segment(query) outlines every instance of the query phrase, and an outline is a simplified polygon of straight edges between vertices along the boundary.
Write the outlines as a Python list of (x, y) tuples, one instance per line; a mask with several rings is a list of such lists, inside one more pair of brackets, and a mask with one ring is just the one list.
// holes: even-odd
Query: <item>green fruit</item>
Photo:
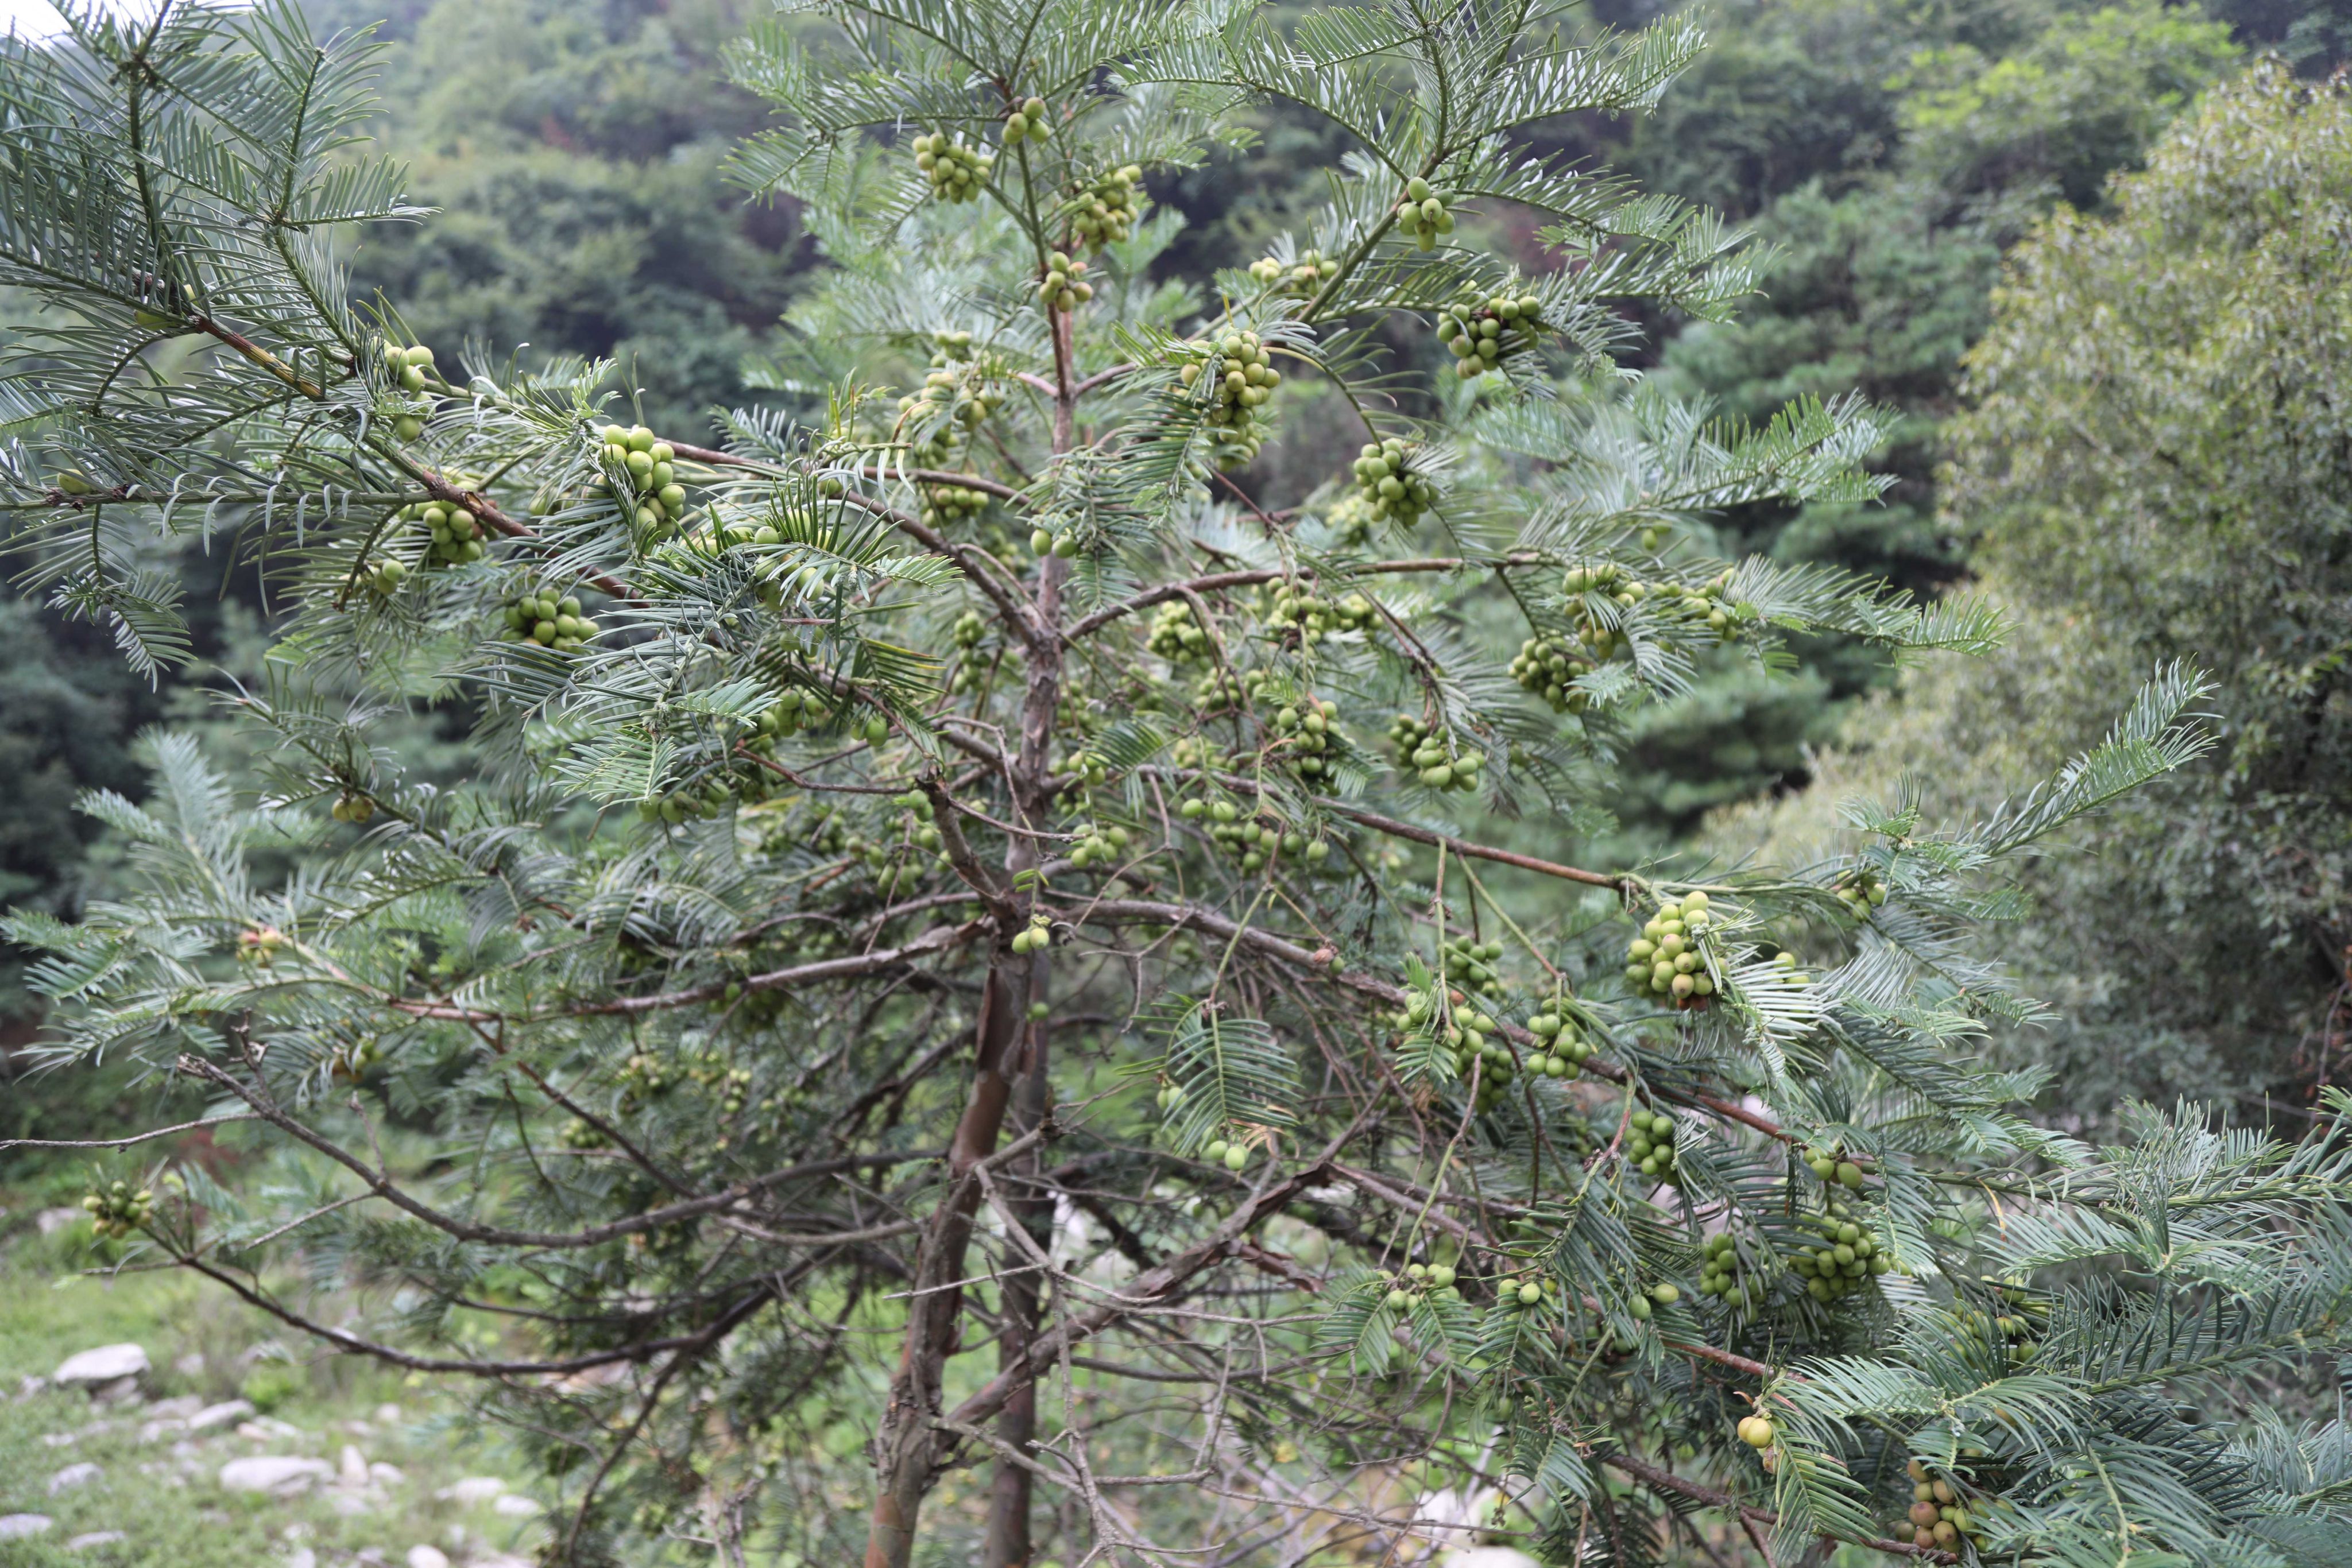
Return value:
[(1239, 1144), (1228, 1147), (1223, 1157), (1227, 1170), (1238, 1173), (1243, 1170), (1248, 1163), (1249, 1156), (1247, 1148)]

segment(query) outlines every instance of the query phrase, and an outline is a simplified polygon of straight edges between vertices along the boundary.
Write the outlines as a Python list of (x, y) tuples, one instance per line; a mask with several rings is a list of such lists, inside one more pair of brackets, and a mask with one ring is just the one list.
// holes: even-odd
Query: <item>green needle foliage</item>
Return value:
[[(1923, 608), (1842, 573), (1699, 557), (1685, 528), (1727, 505), (1869, 496), (1882, 417), (1845, 401), (1729, 428), (1605, 376), (1632, 302), (1719, 315), (1747, 287), (1735, 238), (1706, 216), (1517, 152), (1523, 128), (1571, 112), (1645, 110), (1699, 45), (1678, 24), (1584, 48), (1515, 5), (1316, 10), (1286, 37), (1247, 5), (831, 5), (755, 37), (735, 68), (782, 116), (738, 162), (747, 180), (798, 197), (834, 270), (803, 310), (805, 422), (739, 410), (710, 445), (639, 425), (600, 365), (422, 352), (389, 301), (349, 305), (334, 235), (422, 215), (356, 147), (371, 56), (276, 7), (119, 22), (79, 10), (68, 45), (0, 53), (0, 279), (52, 307), (7, 370), (5, 496), (33, 582), (154, 669), (181, 652), (176, 607), (142, 553), (159, 533), (235, 532), (287, 607), (268, 673), (238, 704), (273, 741), (257, 803), (167, 738), (152, 802), (86, 801), (126, 845), (134, 892), (72, 925), (17, 916), (73, 1059), (127, 1059), (200, 1087), (288, 1176), (244, 1195), (126, 1146), (100, 1167), (91, 1212), (136, 1262), (188, 1268), (333, 1349), (479, 1382), (479, 1411), (551, 1474), (550, 1562), (650, 1562), (667, 1551), (899, 1565), (926, 1555), (1191, 1562), (1204, 1544), (1301, 1554), (1412, 1511), (1418, 1476), (1496, 1490), (1494, 1522), (1552, 1560), (1645, 1563), (1709, 1517), (1799, 1555), (1814, 1538), (2053, 1562), (2338, 1557), (2346, 1445), (2336, 1426), (2237, 1434), (2177, 1413), (2181, 1391), (2294, 1367), (2341, 1341), (2352, 1165), (2333, 1113), (2299, 1146), (2150, 1113), (2119, 1150), (2076, 1145), (2014, 1112), (2037, 1083), (1973, 1060), (1987, 1021), (2031, 1013), (1970, 951), (1973, 927), (2016, 913), (2004, 866), (2207, 747), (2197, 674), (2163, 668), (2105, 738), (1982, 821), (1936, 828), (1905, 801), (1854, 805), (1847, 846), (1801, 868), (1582, 870), (1466, 840), (1469, 809), (1571, 820), (1606, 788), (1623, 716), (1718, 655), (1773, 668), (1790, 634), (1835, 632), (1904, 653), (1990, 648), (1999, 622), (1966, 601)], [(1225, 269), (1213, 298), (1155, 281), (1154, 178), (1200, 163), (1237, 107), (1271, 95), (1326, 117), (1354, 143), (1310, 232)], [(1269, 517), (1224, 484), (1310, 383), (1355, 411), (1366, 449), (1311, 507)], [(455, 788), (405, 777), (378, 738), (403, 703), (469, 704), (477, 767)], [(1528, 276), (1454, 241), (1454, 214), (1506, 199), (1544, 213), (1561, 266)], [(1435, 323), (1462, 373), (1410, 385), (1377, 329), (1401, 317)], [(367, 1310), (325, 1322), (305, 1281), (357, 1286)], [(932, 1495), (971, 1465), (992, 1470), (982, 1507)]]

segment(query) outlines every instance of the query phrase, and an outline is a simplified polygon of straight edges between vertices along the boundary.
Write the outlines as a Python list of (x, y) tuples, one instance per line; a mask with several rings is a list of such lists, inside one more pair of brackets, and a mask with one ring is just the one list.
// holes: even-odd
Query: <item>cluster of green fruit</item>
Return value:
[(396, 558), (387, 557), (367, 566), (360, 579), (369, 590), (379, 597), (388, 597), (398, 590), (409, 576), (409, 568)]
[(1426, 1294), (1450, 1301), (1462, 1301), (1457, 1270), (1451, 1265), (1411, 1263), (1397, 1275), (1382, 1303), (1392, 1311), (1407, 1311)]
[(1451, 984), (1476, 993), (1489, 999), (1500, 999), (1506, 993), (1496, 964), (1506, 950), (1499, 941), (1481, 943), (1465, 936), (1444, 939), (1440, 946), (1440, 964), (1444, 978)]
[(1675, 1185), (1677, 1174), (1675, 1136), (1675, 1124), (1670, 1113), (1663, 1111), (1644, 1111), (1636, 1107), (1630, 1115), (1627, 1125), (1626, 1158), (1646, 1178), (1664, 1185)]
[(1438, 237), (1454, 233), (1456, 221), (1447, 206), (1445, 193), (1436, 190), (1426, 179), (1416, 175), (1407, 182), (1403, 196), (1395, 209), (1399, 227), (1423, 253), (1433, 249)]
[(1528, 1030), (1537, 1040), (1537, 1054), (1529, 1061), (1529, 1070), (1548, 1077), (1572, 1079), (1578, 1078), (1584, 1064), (1599, 1052), (1596, 1045), (1585, 1037), (1573, 1016), (1563, 1011), (1561, 998), (1555, 997), (1528, 1022)]
[(1706, 970), (1698, 947), (1714, 919), (1707, 894), (1694, 891), (1679, 901), (1664, 903), (1628, 946), (1625, 976), (1638, 993), (1646, 993), (1684, 1008), (1703, 1007), (1716, 988)]
[(1328, 506), (1324, 514), (1324, 524), (1332, 531), (1338, 549), (1361, 549), (1370, 543), (1379, 519), (1374, 517), (1360, 490), (1350, 488)]
[(1408, 714), (1400, 714), (1387, 732), (1398, 766), (1413, 771), (1423, 784), (1432, 789), (1474, 791), (1484, 758), (1473, 749), (1451, 755), (1447, 745), (1425, 722)]
[(1353, 465), (1354, 476), (1373, 518), (1392, 519), (1407, 528), (1416, 524), (1423, 512), (1435, 504), (1436, 487), (1433, 481), (1410, 466), (1411, 449), (1403, 440), (1392, 436), (1363, 446)]
[(1220, 339), (1187, 346), (1192, 357), (1179, 369), (1179, 379), (1185, 387), (1194, 387), (1205, 377), (1210, 392), (1210, 407), (1204, 420), (1216, 434), (1230, 460), (1246, 461), (1255, 457), (1266, 436), (1266, 427), (1257, 412), (1281, 383), (1281, 373), (1273, 367), (1270, 355), (1254, 332), (1228, 332)]
[(348, 790), (340, 793), (331, 809), (331, 816), (333, 820), (357, 824), (372, 821), (375, 809), (373, 800), (363, 793)]
[(600, 434), (604, 476), (597, 486), (625, 500), (641, 536), (648, 539), (661, 538), (685, 516), (687, 493), (676, 477), (674, 449), (642, 424), (632, 429), (614, 424), (603, 427)]
[(1194, 694), (1198, 708), (1204, 715), (1248, 708), (1265, 696), (1275, 683), (1266, 670), (1254, 668), (1237, 673), (1223, 666), (1209, 672), (1195, 684)]
[(1155, 1097), (1156, 1106), (1163, 1115), (1173, 1113), (1186, 1099), (1185, 1090), (1179, 1084), (1170, 1081), (1164, 1082)]
[(239, 962), (264, 968), (269, 967), (277, 951), (287, 945), (289, 939), (274, 926), (262, 925), (249, 927), (239, 933), (236, 942), (236, 956)]
[(1057, 250), (1049, 255), (1047, 267), (1037, 286), (1036, 294), (1039, 304), (1066, 313), (1074, 310), (1076, 305), (1091, 299), (1093, 287), (1083, 278), (1087, 266), (1082, 258), (1075, 260), (1064, 252)]
[(1805, 1154), (1807, 1164), (1815, 1176), (1825, 1183), (1832, 1183), (1850, 1190), (1859, 1190), (1864, 1186), (1865, 1176), (1860, 1166), (1845, 1158), (1843, 1145), (1832, 1145), (1826, 1148), (1809, 1147)]
[(1253, 277), (1269, 289), (1298, 298), (1310, 298), (1319, 290), (1325, 279), (1336, 272), (1336, 267), (1326, 260), (1319, 250), (1310, 248), (1297, 254), (1297, 259), (1286, 267), (1276, 257), (1266, 256), (1252, 264), (1249, 270)]
[(2041, 1347), (2038, 1337), (2049, 1314), (2048, 1303), (2018, 1285), (1986, 1280), (1998, 1303), (2007, 1310), (1995, 1314), (1974, 1306), (1958, 1307), (1955, 1313), (1963, 1328), (1997, 1336), (2005, 1343), (2010, 1362), (2021, 1365), (2037, 1358)]
[(818, 695), (789, 687), (780, 694), (771, 706), (762, 712), (758, 722), (758, 736), (768, 740), (789, 737), (806, 729), (820, 728), (831, 721), (834, 713)]
[(951, 633), (952, 643), (960, 653), (949, 681), (950, 694), (960, 695), (978, 690), (987, 674), (987, 662), (978, 655), (986, 632), (986, 620), (979, 612), (965, 612), (954, 624)]
[(936, 824), (936, 810), (932, 800), (921, 790), (911, 789), (892, 798), (892, 803), (908, 812), (908, 820), (902, 824), (910, 841), (922, 850), (938, 852), (942, 847), (944, 838)]
[(1649, 1322), (1653, 1316), (1655, 1306), (1671, 1305), (1680, 1300), (1679, 1288), (1670, 1282), (1660, 1282), (1631, 1296), (1627, 1302), (1628, 1313), (1638, 1322)]
[(1747, 1274), (1733, 1237), (1727, 1232), (1719, 1232), (1708, 1238), (1701, 1248), (1701, 1273), (1698, 1289), (1702, 1295), (1720, 1298), (1727, 1307), (1753, 1309), (1761, 1305), (1769, 1293), (1765, 1280)]
[(1042, 911), (1032, 914), (1029, 925), (1012, 937), (1009, 944), (1011, 951), (1017, 955), (1025, 955), (1047, 949), (1052, 944), (1051, 917)]
[(722, 814), (736, 800), (735, 791), (723, 775), (714, 773), (706, 779), (684, 783), (666, 793), (642, 798), (635, 803), (640, 819), (649, 821), (658, 821), (673, 826), (690, 821), (709, 820)]
[(1329, 754), (1336, 733), (1337, 704), (1309, 697), (1284, 706), (1273, 716), (1269, 727), (1281, 740), (1281, 757), (1303, 781), (1312, 786), (1326, 779), (1332, 767)]
[[(427, 526), (431, 541), (425, 555), (426, 564), (460, 565), (480, 560), (487, 551), (485, 528), (471, 511), (454, 502), (433, 501), (412, 503), (395, 514), (395, 519), (421, 521)], [(445, 476), (451, 485), (463, 488), (469, 483), (468, 477), (452, 473)]]
[(625, 1058), (616, 1076), (620, 1092), (617, 1105), (624, 1115), (634, 1114), (651, 1101), (666, 1095), (684, 1080), (685, 1074), (679, 1063), (651, 1052), (635, 1051)]
[[(921, 391), (899, 397), (898, 403), (901, 429), (912, 423), (929, 431), (909, 445), (909, 454), (916, 461), (928, 463), (944, 459), (951, 450), (950, 433), (953, 425), (977, 426), (1002, 406), (1004, 395), (991, 390), (984, 382), (972, 387), (951, 368), (935, 368), (927, 372)], [(941, 412), (947, 413), (948, 421), (931, 428)]]
[(1030, 541), (1031, 552), (1042, 559), (1049, 557), (1068, 559), (1076, 559), (1083, 551), (1077, 534), (1068, 528), (1058, 531), (1038, 527), (1031, 531)]
[[(435, 358), (432, 349), (421, 344), (404, 347), (380, 342), (378, 347), (388, 375), (401, 392), (414, 394), (425, 392)], [(393, 422), (395, 436), (402, 441), (414, 441), (424, 433), (425, 416), (416, 410), (430, 403), (410, 405), (395, 415)]]
[(1211, 658), (1213, 647), (1207, 631), (1196, 622), (1190, 605), (1181, 600), (1163, 602), (1154, 614), (1147, 644), (1150, 651), (1175, 665)]
[(1338, 601), (1328, 600), (1286, 581), (1274, 586), (1270, 611), (1263, 617), (1263, 629), (1276, 640), (1286, 641), (1294, 631), (1302, 645), (1312, 646), (1331, 633), (1366, 631), (1377, 622), (1378, 612), (1370, 601), (1359, 592)]
[(1806, 1281), (1804, 1289), (1815, 1301), (1828, 1304), (1859, 1289), (1865, 1277), (1888, 1273), (1893, 1264), (1848, 1205), (1832, 1200), (1823, 1215), (1809, 1218), (1807, 1223), (1821, 1233), (1822, 1240), (1816, 1245), (1800, 1247), (1790, 1260), (1791, 1269)]
[(604, 1133), (591, 1124), (580, 1118), (574, 1117), (567, 1120), (557, 1134), (560, 1146), (573, 1151), (595, 1150), (607, 1146), (608, 1141)]
[(1740, 1419), (1735, 1428), (1739, 1438), (1750, 1448), (1759, 1450), (1769, 1450), (1777, 1440), (1777, 1429), (1769, 1417), (1760, 1414), (1752, 1414)]
[(1071, 865), (1081, 871), (1096, 866), (1115, 863), (1131, 843), (1131, 834), (1128, 829), (1118, 824), (1105, 825), (1091, 823), (1080, 826), (1078, 841), (1069, 853)]
[(82, 1200), (82, 1207), (90, 1214), (95, 1236), (120, 1239), (146, 1224), (152, 1213), (152, 1193), (145, 1188), (133, 1189), (127, 1181), (118, 1180), (105, 1186), (93, 1187)]
[(383, 1053), (379, 1040), (371, 1035), (352, 1044), (339, 1047), (330, 1053), (328, 1062), (331, 1078), (339, 1082), (356, 1083), (382, 1060)]
[(1098, 250), (1108, 243), (1127, 241), (1143, 205), (1139, 187), (1144, 173), (1139, 165), (1129, 164), (1097, 178), (1072, 205), (1071, 228), (1089, 246)]
[(1553, 1280), (1548, 1276), (1523, 1276), (1517, 1279), (1507, 1278), (1499, 1282), (1496, 1301), (1498, 1309), (1521, 1310), (1539, 1305), (1547, 1295), (1556, 1292), (1557, 1287)]
[(1538, 346), (1541, 324), (1541, 301), (1537, 296), (1497, 295), (1456, 302), (1439, 317), (1436, 334), (1456, 359), (1459, 376), (1467, 380), (1496, 367), (1507, 354)]
[(1328, 844), (1321, 839), (1310, 840), (1276, 816), (1245, 820), (1237, 805), (1227, 800), (1209, 800), (1188, 799), (1179, 808), (1179, 815), (1190, 821), (1207, 820), (1209, 839), (1237, 858), (1244, 873), (1254, 873), (1286, 856), (1318, 863), (1328, 855)]
[(1852, 918), (1857, 922), (1866, 922), (1872, 910), (1884, 904), (1887, 897), (1887, 886), (1874, 868), (1861, 867), (1841, 873), (1832, 883), (1831, 891)]
[(1964, 1539), (1973, 1545), (1980, 1543), (1982, 1523), (1966, 1506), (1961, 1490), (1951, 1479), (1938, 1475), (1917, 1458), (1910, 1460), (1906, 1472), (1914, 1484), (1914, 1500), (1906, 1518), (1913, 1530), (1913, 1544), (1924, 1550), (1955, 1551)]
[(1052, 127), (1046, 102), (1041, 98), (1032, 96), (1009, 112), (1003, 125), (1003, 144), (1008, 147), (1016, 146), (1024, 141), (1044, 141), (1050, 138)]
[(525, 594), (508, 603), (503, 614), (510, 634), (561, 653), (576, 650), (597, 633), (596, 622), (583, 616), (581, 600), (572, 596), (558, 597), (548, 590)]
[(987, 183), (992, 172), (992, 157), (975, 147), (967, 146), (943, 131), (916, 136), (911, 142), (918, 168), (926, 174), (934, 194), (951, 203), (966, 203), (978, 195)]
[(940, 528), (976, 517), (986, 508), (991, 498), (987, 493), (971, 487), (944, 483), (924, 484), (919, 488), (922, 502), (919, 517), (928, 528)]
[(1223, 1139), (1212, 1139), (1203, 1146), (1202, 1156), (1213, 1163), (1222, 1163), (1227, 1170), (1237, 1174), (1245, 1169), (1249, 1162), (1249, 1151), (1246, 1144), (1239, 1141), (1229, 1142)]
[(1589, 693), (1574, 688), (1574, 680), (1596, 667), (1582, 646), (1546, 635), (1526, 639), (1509, 666), (1509, 674), (1525, 689), (1546, 701), (1556, 713), (1582, 712), (1590, 702)]

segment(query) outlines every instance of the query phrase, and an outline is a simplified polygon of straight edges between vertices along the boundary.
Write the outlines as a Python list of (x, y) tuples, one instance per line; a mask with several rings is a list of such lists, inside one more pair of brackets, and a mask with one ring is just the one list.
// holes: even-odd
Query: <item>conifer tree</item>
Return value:
[[(2008, 913), (2001, 865), (2206, 747), (2194, 673), (2161, 670), (2100, 745), (1981, 821), (1936, 828), (1903, 802), (1854, 804), (1849, 846), (1808, 867), (1580, 867), (1482, 841), (1481, 821), (1573, 821), (1604, 782), (1622, 716), (1726, 645), (1769, 664), (1790, 633), (1830, 630), (1909, 652), (1983, 649), (1999, 627), (1966, 601), (1922, 608), (1841, 575), (1698, 557), (1685, 524), (1764, 497), (1866, 498), (1879, 416), (1849, 402), (1730, 429), (1613, 376), (1627, 302), (1720, 314), (1747, 284), (1735, 237), (1698, 214), (1515, 152), (1515, 133), (1555, 115), (1644, 110), (1700, 43), (1685, 25), (1583, 43), (1515, 4), (1317, 9), (1286, 36), (1247, 4), (871, 0), (772, 26), (736, 62), (781, 121), (740, 155), (746, 181), (801, 199), (835, 270), (808, 315), (809, 419), (738, 410), (709, 434), (643, 427), (603, 367), (414, 342), (393, 300), (347, 301), (336, 244), (354, 225), (426, 219), (362, 147), (366, 43), (313, 38), (292, 9), (75, 12), (68, 43), (0, 56), (0, 278), (50, 308), (6, 371), (6, 501), (32, 581), (152, 669), (181, 647), (171, 591), (141, 554), (158, 531), (216, 532), (257, 554), (286, 607), (268, 681), (236, 700), (278, 742), (257, 801), (167, 737), (154, 800), (87, 802), (130, 845), (138, 889), (73, 925), (18, 915), (74, 1058), (128, 1056), (204, 1090), (283, 1178), (234, 1192), (164, 1158), (156, 1127), (104, 1154), (87, 1206), (116, 1256), (188, 1270), (331, 1348), (457, 1379), (552, 1479), (549, 1562), (653, 1562), (665, 1551), (896, 1568), (975, 1531), (982, 1563), (1270, 1561), (1410, 1530), (1420, 1477), (1498, 1496), (1489, 1525), (1554, 1562), (1651, 1563), (1697, 1530), (1794, 1562), (1823, 1538), (1934, 1561), (2340, 1561), (2352, 1450), (2341, 1426), (2213, 1425), (2179, 1392), (2336, 1349), (2352, 1268), (2352, 1161), (2332, 1116), (2297, 1146), (2150, 1111), (2127, 1148), (2088, 1149), (2014, 1113), (2032, 1084), (1970, 1060), (1985, 1019), (2028, 1010), (1959, 939)], [(1223, 272), (1213, 298), (1154, 282), (1153, 179), (1209, 157), (1234, 105), (1270, 94), (1328, 116), (1357, 141), (1313, 230)], [(1311, 507), (1265, 513), (1230, 477), (1313, 387), (1361, 421), (1360, 455)], [(470, 704), (477, 768), (462, 789), (407, 779), (370, 736), (395, 704)], [(1530, 277), (1465, 243), (1459, 225), (1504, 202), (1542, 212), (1562, 265)], [(961, 1467), (988, 1470), (984, 1519), (933, 1495)], [(1400, 320), (1433, 327), (1435, 376), (1390, 348)], [(364, 1310), (320, 1314), (305, 1281), (355, 1288)]]

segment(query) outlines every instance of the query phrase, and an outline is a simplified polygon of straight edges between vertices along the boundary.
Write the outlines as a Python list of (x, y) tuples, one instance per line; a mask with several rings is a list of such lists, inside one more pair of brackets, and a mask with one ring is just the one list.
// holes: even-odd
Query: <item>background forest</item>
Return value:
[[(1710, 517), (1715, 553), (1840, 568), (1933, 598), (1972, 590), (2001, 608), (2012, 631), (1990, 660), (1902, 663), (1855, 638), (1802, 637), (1768, 671), (1727, 655), (1704, 662), (1687, 689), (1628, 715), (1619, 793), (1575, 819), (1487, 820), (1481, 840), (1576, 864), (1791, 862), (1838, 831), (1848, 796), (1917, 804), (1930, 824), (1979, 813), (2096, 741), (2148, 669), (2179, 659), (2211, 672), (2214, 751), (2038, 859), (2022, 878), (2032, 912), (1981, 943), (2049, 1011), (1994, 1031), (1997, 1066), (2052, 1069), (2035, 1119), (2084, 1138), (2116, 1134), (2134, 1103), (2199, 1100), (2295, 1135), (2347, 1070), (2345, 1002), (2352, 991), (2351, 429), (2339, 394), (2352, 359), (2352, 283), (2336, 244), (2352, 181), (2352, 121), (2336, 78), (2352, 57), (2352, 3), (2088, 4), (2032, 0), (1783, 0), (1706, 7), (1709, 47), (1652, 114), (1547, 124), (1534, 147), (1723, 212), (1764, 254), (1759, 293), (1725, 323), (1656, 313), (1625, 365), (1726, 415), (1762, 423), (1793, 398), (1858, 393), (1895, 413), (1869, 466), (1892, 478), (1880, 500), (1736, 506)], [(409, 198), (439, 213), (422, 226), (375, 229), (350, 255), (354, 289), (398, 299), (414, 337), (453, 362), (470, 342), (616, 361), (643, 423), (702, 432), (718, 406), (821, 407), (830, 320), (813, 284), (826, 265), (792, 199), (752, 200), (730, 161), (772, 115), (729, 79), (727, 55), (763, 8), (751, 0), (316, 0), (318, 30), (376, 26), (389, 41), (378, 141), (410, 165)], [(194, 735), (215, 768), (250, 792), (262, 745), (224, 701), (259, 680), (277, 587), (224, 539), (152, 562), (184, 582), (193, 658), (150, 677), (127, 665), (109, 632), (23, 598), (0, 602), (0, 905), (72, 918), (124, 884), (131, 849), (76, 803), (89, 789), (148, 795), (164, 729)], [(1197, 287), (1305, 221), (1340, 144), (1304, 111), (1255, 105), (1245, 141), (1201, 169), (1152, 177), (1153, 202), (1183, 219), (1157, 269)], [(123, 1064), (32, 1075), (18, 1054), (43, 1025), (23, 953), (0, 943), (0, 1138), (93, 1136), (174, 1109)], [(1338, 409), (1305, 397), (1236, 483), (1262, 508), (1295, 507), (1347, 469), (1358, 436)], [(80, 1164), (0, 1147), (0, 1230), (27, 1280), (71, 1263), (33, 1218), (80, 1195)], [(297, 1375), (247, 1345), (205, 1396), (376, 1411), (404, 1388), (346, 1371)], [(421, 785), (459, 774), (470, 712), (452, 702), (393, 725), (402, 767)], [(1468, 237), (1532, 274), (1556, 267), (1532, 216), (1489, 202)], [(54, 1328), (0, 1309), (0, 1349), (31, 1362)], [(434, 1521), (482, 1542), (478, 1498), (444, 1489)], [(1638, 27), (1672, 9), (1599, 0), (1590, 27)], [(1399, 335), (1385, 346), (1415, 365), (1443, 362), (1437, 343)], [(32, 1438), (0, 1412), (0, 1469)], [(298, 871), (293, 841), (259, 853), (273, 876)], [(427, 1475), (446, 1459), (424, 1444), (403, 1462)], [(1574, 924), (1565, 893), (1541, 917)]]

